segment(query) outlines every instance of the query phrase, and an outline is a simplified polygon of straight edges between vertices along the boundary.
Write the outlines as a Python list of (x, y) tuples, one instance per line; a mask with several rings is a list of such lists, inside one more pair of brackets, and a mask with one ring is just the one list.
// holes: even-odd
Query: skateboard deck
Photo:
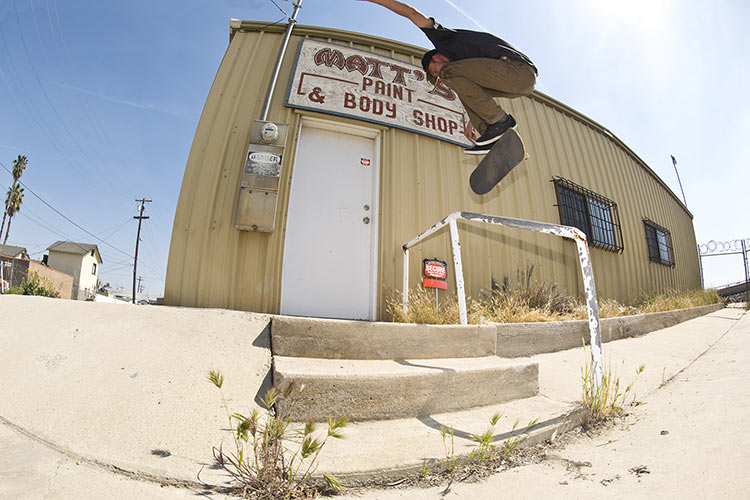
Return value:
[(491, 149), (480, 162), (470, 176), (470, 187), (477, 194), (486, 194), (495, 186), (514, 168), (527, 158), (527, 156), (523, 142), (520, 136), (514, 128), (510, 128), (496, 141)]

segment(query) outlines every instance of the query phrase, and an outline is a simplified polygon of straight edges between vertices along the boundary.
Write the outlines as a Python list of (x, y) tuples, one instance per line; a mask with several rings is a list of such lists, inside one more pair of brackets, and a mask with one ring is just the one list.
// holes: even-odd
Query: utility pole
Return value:
[(150, 218), (147, 216), (143, 216), (143, 211), (144, 213), (146, 203), (153, 202), (144, 198), (139, 200), (138, 199), (134, 200), (139, 203), (138, 210), (139, 208), (139, 215), (133, 218), (139, 220), (138, 227), (135, 250), (134, 264), (133, 275), (133, 282), (132, 303), (135, 304), (136, 300), (136, 289), (137, 269), (138, 253), (142, 220)]

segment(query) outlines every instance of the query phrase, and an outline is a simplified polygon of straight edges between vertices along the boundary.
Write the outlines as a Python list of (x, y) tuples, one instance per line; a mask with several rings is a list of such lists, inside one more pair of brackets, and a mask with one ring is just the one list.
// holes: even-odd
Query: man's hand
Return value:
[(429, 28), (433, 27), (433, 21), (415, 8), (407, 4), (394, 0), (358, 0), (361, 1), (367, 1), (371, 3), (375, 3), (384, 7), (399, 15), (408, 19), (420, 28)]
[(474, 130), (473, 124), (469, 120), (464, 128), (463, 133), (463, 134), (467, 139), (473, 143), (475, 139)]

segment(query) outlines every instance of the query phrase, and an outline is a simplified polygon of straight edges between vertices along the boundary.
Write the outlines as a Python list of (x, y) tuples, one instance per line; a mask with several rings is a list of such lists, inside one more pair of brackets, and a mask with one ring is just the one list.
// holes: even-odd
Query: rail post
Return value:
[(415, 237), (402, 246), (404, 254), (402, 303), (404, 312), (408, 312), (409, 268), (409, 249), (445, 226), (449, 224), (456, 281), (456, 289), (458, 297), (460, 322), (463, 326), (468, 323), (466, 307), (465, 288), (457, 219), (480, 222), (555, 235), (575, 241), (577, 247), (586, 296), (591, 349), (593, 381), (592, 388), (595, 394), (601, 388), (603, 377), (602, 353), (598, 304), (594, 277), (586, 235), (577, 228), (548, 223), (459, 211), (452, 213)]

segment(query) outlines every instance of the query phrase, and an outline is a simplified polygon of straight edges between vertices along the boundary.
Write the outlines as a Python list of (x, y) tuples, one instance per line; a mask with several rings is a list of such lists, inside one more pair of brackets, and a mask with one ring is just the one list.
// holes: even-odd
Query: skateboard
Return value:
[(514, 168), (528, 157), (521, 137), (514, 128), (510, 128), (497, 140), (472, 173), (469, 180), (471, 188), (474, 192), (481, 195), (487, 193), (495, 186)]

